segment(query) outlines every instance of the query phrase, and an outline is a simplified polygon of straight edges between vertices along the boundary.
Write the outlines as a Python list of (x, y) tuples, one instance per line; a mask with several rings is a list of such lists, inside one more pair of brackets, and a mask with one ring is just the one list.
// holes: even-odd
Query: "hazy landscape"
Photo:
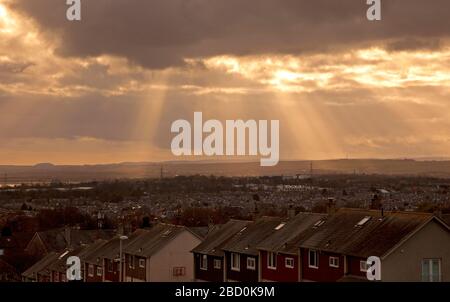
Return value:
[(396, 175), (427, 176), (441, 177), (445, 178), (450, 177), (450, 161), (446, 160), (387, 160), (365, 159), (342, 159), (340, 160), (305, 161), (283, 161), (275, 167), (268, 168), (260, 167), (259, 162), (214, 162), (208, 161), (186, 162), (136, 163), (126, 163), (95, 165), (55, 165), (47, 163), (30, 166), (0, 166), (1, 184), (16, 184), (33, 182), (68, 181), (79, 182), (77, 181), (100, 180), (127, 178), (140, 178), (171, 177), (179, 175), (250, 176), (296, 175), (301, 174), (308, 175), (312, 173), (315, 175), (326, 174), (373, 174)]

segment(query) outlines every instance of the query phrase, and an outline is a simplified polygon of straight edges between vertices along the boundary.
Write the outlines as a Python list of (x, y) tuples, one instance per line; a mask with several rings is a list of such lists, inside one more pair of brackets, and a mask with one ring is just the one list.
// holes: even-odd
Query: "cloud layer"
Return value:
[(159, 160), (170, 159), (170, 123), (179, 118), (191, 119), (194, 111), (203, 111), (206, 119), (279, 119), (281, 126), (281, 154), (284, 159), (355, 157), (384, 157), (449, 156), (450, 140), (450, 32), (450, 1), (383, 0), (382, 22), (369, 22), (365, 19), (367, 6), (363, 0), (326, 1), (286, 0), (82, 0), (82, 22), (69, 22), (65, 19), (66, 1), (46, 0), (0, 0), (0, 163), (33, 163), (43, 161), (70, 163)]

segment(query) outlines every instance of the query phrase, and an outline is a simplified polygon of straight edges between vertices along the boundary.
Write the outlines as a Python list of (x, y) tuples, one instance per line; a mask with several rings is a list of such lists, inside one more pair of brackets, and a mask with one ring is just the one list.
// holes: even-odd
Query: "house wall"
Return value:
[[(260, 254), (261, 256), (261, 274), (262, 280), (268, 281), (289, 282), (298, 282), (298, 275), (299, 263), (297, 255), (288, 255), (279, 253), (276, 260), (277, 264), (275, 270), (268, 268), (268, 261), (267, 263), (268, 252), (262, 250)], [(287, 268), (285, 265), (285, 258), (292, 258), (294, 261), (294, 268)]]
[[(149, 264), (149, 269), (147, 269), (148, 277), (146, 281), (157, 282), (187, 282), (194, 281), (194, 262), (191, 250), (192, 250), (201, 243), (201, 240), (190, 232), (185, 230), (179, 234), (153, 255), (148, 262)], [(186, 272), (184, 276), (175, 277), (172, 270), (176, 267), (184, 267)]]
[[(94, 269), (94, 273), (93, 276), (89, 276), (89, 263), (85, 263), (84, 274), (84, 275), (85, 282), (101, 282), (103, 281), (103, 277), (101, 276), (97, 276), (97, 269), (99, 266), (100, 265), (92, 264), (92, 265)], [(104, 275), (104, 271), (103, 269), (103, 273)]]
[[(231, 269), (231, 255), (230, 251), (225, 253), (226, 261), (227, 281), (251, 282), (259, 282), (259, 257), (257, 256), (242, 254), (240, 254), (240, 271), (235, 271)], [(255, 258), (256, 266), (255, 270), (247, 269), (247, 258), (249, 257)]]
[[(222, 257), (207, 256), (207, 270), (202, 270), (200, 267), (202, 254), (194, 254), (194, 276), (195, 280), (200, 280), (214, 282), (224, 282), (224, 262)], [(221, 260), (221, 268), (219, 269), (214, 268), (214, 260)]]
[(355, 276), (362, 277), (366, 278), (366, 272), (362, 271), (361, 272), (360, 262), (363, 261), (365, 262), (367, 259), (356, 257), (348, 256), (347, 259), (348, 276), (349, 275), (351, 275)]
[[(105, 257), (104, 261), (105, 265), (104, 266), (104, 281), (115, 282), (119, 282), (120, 280), (120, 266), (119, 262), (116, 262), (111, 259), (106, 259)], [(108, 270), (108, 263), (112, 263), (112, 272)]]
[[(336, 254), (318, 251), (318, 268), (309, 268), (309, 261), (308, 256), (310, 250), (301, 248), (301, 261), (302, 277), (302, 281), (330, 282), (334, 282), (343, 277), (344, 275), (344, 257), (340, 255)], [(339, 268), (331, 267), (329, 264), (329, 256), (339, 257)]]
[[(125, 266), (124, 270), (125, 276), (124, 280), (126, 281), (133, 282), (145, 281), (146, 279), (146, 275), (147, 259), (142, 257), (134, 256), (134, 263), (133, 267), (130, 267), (130, 262), (129, 254), (125, 254)], [(143, 268), (139, 266), (140, 259), (144, 260), (144, 266)]]
[(421, 281), (421, 264), (423, 259), (432, 258), (437, 258), (441, 259), (441, 269), (442, 281), (446, 282), (450, 282), (450, 232), (434, 220), (430, 222), (400, 246), (391, 254), (386, 257), (382, 262), (381, 277), (383, 281), (393, 281), (414, 282)]

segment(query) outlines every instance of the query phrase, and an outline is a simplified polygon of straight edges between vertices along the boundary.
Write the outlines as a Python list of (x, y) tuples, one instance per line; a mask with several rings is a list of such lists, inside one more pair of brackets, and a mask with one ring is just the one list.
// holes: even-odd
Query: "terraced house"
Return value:
[(369, 256), (378, 256), (381, 260), (381, 275), (382, 281), (450, 281), (450, 229), (441, 219), (430, 214), (407, 212), (392, 212), (346, 209), (341, 209), (335, 214), (328, 217), (316, 225), (313, 231), (298, 241), (299, 252), (301, 264), (300, 272), (301, 280), (308, 281), (325, 281), (366, 280), (366, 261)]
[(141, 230), (139, 235), (126, 241), (124, 248), (125, 261), (124, 274), (124, 281), (131, 282), (185, 282), (194, 280), (193, 267), (194, 269), (193, 257), (190, 251), (195, 247), (200, 244), (203, 238), (186, 227), (167, 224), (159, 224), (148, 230)]
[(257, 247), (262, 240), (276, 232), (282, 228), (284, 223), (282, 218), (264, 217), (250, 224), (234, 235), (222, 248), (225, 253), (225, 281), (241, 281), (256, 282), (260, 280), (260, 263), (259, 252)]
[(193, 249), (192, 251), (194, 255), (194, 277), (196, 281), (201, 281), (222, 282), (226, 280), (225, 269), (225, 254), (222, 248), (223, 248), (230, 239), (239, 232), (243, 231), (252, 222), (232, 219), (225, 224), (214, 227), (202, 243)]

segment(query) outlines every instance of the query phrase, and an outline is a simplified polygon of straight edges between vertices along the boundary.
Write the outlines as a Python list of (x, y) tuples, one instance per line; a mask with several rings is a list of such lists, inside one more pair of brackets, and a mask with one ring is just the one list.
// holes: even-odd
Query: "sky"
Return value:
[(282, 160), (346, 158), (405, 158), (450, 157), (450, 0), (382, 0), (382, 21), (370, 22), (366, 19), (367, 3), (362, 0), (82, 0), (82, 21), (69, 23), (66, 18), (67, 5), (64, 0), (0, 0), (0, 164), (33, 164), (43, 162), (59, 164), (84, 164), (176, 160), (170, 151), (172, 122), (178, 119), (192, 120), (194, 111), (202, 111), (205, 119), (280, 120), (280, 152)]

